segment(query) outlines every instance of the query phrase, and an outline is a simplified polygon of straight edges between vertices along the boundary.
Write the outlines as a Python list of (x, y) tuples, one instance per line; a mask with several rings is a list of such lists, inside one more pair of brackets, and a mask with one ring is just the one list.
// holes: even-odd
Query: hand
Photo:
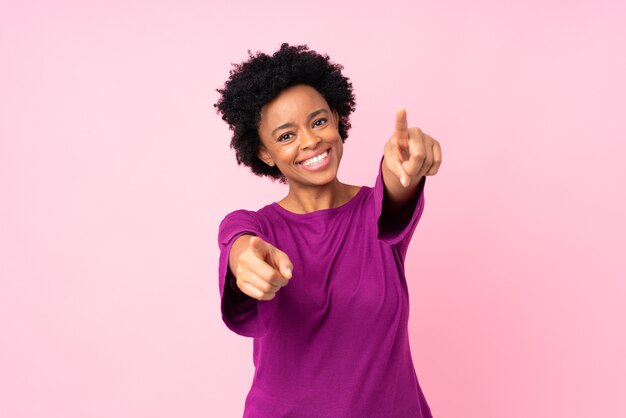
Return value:
[(237, 286), (246, 294), (254, 299), (263, 300), (269, 300), (273, 299), (280, 288), (287, 285), (292, 276), (293, 265), (286, 253), (285, 253), (263, 240), (257, 236), (251, 236), (247, 245), (238, 257), (237, 266), (234, 272), (233, 272), (237, 280)]
[(385, 145), (384, 157), (384, 161), (391, 172), (395, 174), (400, 182), (405, 188), (419, 180), (424, 175), (431, 176), (436, 174), (441, 164), (441, 148), (438, 142), (431, 137), (422, 132), (419, 128), (408, 128), (406, 110), (403, 108), (399, 108), (396, 115), (395, 128), (394, 132), (392, 136)]

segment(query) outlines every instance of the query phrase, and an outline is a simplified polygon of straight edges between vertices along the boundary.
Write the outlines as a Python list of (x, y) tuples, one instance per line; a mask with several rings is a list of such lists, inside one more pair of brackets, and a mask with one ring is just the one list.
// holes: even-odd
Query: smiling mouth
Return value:
[(299, 164), (307, 166), (314, 166), (319, 164), (324, 161), (328, 157), (329, 153), (329, 150), (327, 150), (316, 156), (303, 161), (299, 163)]

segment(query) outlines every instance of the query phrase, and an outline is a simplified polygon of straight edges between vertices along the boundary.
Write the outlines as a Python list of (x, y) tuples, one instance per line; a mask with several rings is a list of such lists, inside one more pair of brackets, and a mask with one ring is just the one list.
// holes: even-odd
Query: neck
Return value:
[(349, 187), (335, 178), (333, 181), (323, 186), (311, 187), (298, 187), (290, 186), (288, 195), (281, 201), (283, 207), (297, 213), (308, 213), (320, 210), (332, 208), (340, 206), (349, 200)]

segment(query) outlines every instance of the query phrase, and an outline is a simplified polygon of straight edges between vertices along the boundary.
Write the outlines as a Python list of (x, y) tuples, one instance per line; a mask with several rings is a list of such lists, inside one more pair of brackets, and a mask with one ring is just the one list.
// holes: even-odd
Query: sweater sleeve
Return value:
[(252, 211), (238, 210), (227, 214), (220, 224), (218, 234), (218, 244), (220, 249), (219, 262), (219, 285), (222, 320), (230, 330), (240, 335), (250, 337), (261, 337), (266, 334), (274, 307), (279, 294), (277, 293), (274, 299), (268, 301), (255, 299), (245, 294), (236, 286), (235, 277), (229, 266), (229, 255), (234, 243), (240, 236), (247, 234), (259, 236), (263, 240), (268, 241)]
[(376, 215), (378, 226), (378, 239), (396, 247), (404, 257), (410, 241), (423, 212), (424, 206), (424, 190), (426, 179), (425, 175), (421, 179), (415, 196), (410, 203), (411, 215), (407, 220), (403, 221), (386, 216), (382, 211), (384, 196), (384, 184), (382, 176), (382, 168), (383, 158), (380, 160), (378, 173), (374, 189), (374, 195)]

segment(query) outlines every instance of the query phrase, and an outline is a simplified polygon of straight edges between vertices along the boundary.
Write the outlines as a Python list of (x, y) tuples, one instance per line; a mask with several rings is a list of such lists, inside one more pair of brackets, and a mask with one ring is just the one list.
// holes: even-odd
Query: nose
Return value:
[(309, 129), (304, 129), (301, 135), (300, 141), (300, 145), (301, 149), (315, 149), (321, 140), (321, 139), (316, 133)]

